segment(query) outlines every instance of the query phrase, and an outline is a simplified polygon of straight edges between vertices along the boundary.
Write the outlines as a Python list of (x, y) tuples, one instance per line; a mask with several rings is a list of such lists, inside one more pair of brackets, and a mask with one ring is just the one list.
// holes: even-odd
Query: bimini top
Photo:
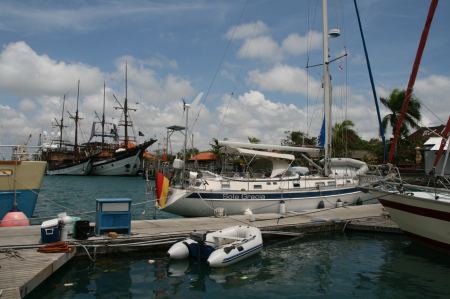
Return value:
[(298, 152), (307, 153), (313, 156), (318, 156), (320, 151), (318, 148), (301, 147), (287, 146), (278, 145), (270, 144), (258, 144), (242, 142), (230, 141), (218, 141), (218, 144), (224, 146), (232, 148), (258, 149), (267, 151), (268, 150), (272, 150), (288, 152)]
[(234, 152), (239, 154), (257, 157), (262, 158), (267, 158), (271, 160), (274, 159), (282, 159), (291, 161), (295, 160), (295, 159), (294, 155), (290, 154), (284, 154), (272, 152), (254, 150), (241, 148), (233, 148), (226, 151), (229, 152)]
[(235, 153), (254, 157), (265, 158), (272, 162), (272, 171), (270, 177), (272, 178), (282, 174), (286, 172), (291, 164), (295, 159), (294, 155), (290, 154), (283, 154), (271, 152), (254, 150), (241, 148), (228, 148), (227, 152), (231, 153)]

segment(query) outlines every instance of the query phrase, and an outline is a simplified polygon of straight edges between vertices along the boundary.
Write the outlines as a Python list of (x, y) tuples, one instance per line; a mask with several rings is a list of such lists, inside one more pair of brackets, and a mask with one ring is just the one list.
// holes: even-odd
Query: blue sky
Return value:
[[(263, 0), (235, 1), (0, 1), (0, 113), (0, 144), (23, 142), (30, 133), (35, 141), (40, 132), (52, 133), (52, 119), (60, 118), (62, 97), (67, 94), (67, 110), (74, 111), (77, 79), (81, 80), (80, 110), (84, 135), (88, 135), (95, 111), (101, 112), (103, 81), (107, 84), (107, 118), (116, 122), (119, 116), (113, 108), (113, 93), (123, 100), (124, 93), (124, 62), (128, 60), (129, 98), (138, 110), (133, 117), (136, 128), (163, 141), (166, 126), (183, 123), (181, 100), (195, 101), (190, 115), (196, 146), (205, 149), (212, 138), (228, 138), (244, 140), (250, 135), (267, 142), (279, 143), (287, 130), (301, 130), (313, 136), (318, 134), (322, 112), (321, 67), (305, 70), (308, 55), (310, 64), (321, 63), (321, 0), (296, 1), (292, 0), (276, 1)], [(359, 0), (359, 6), (379, 96), (387, 96), (394, 87), (405, 89), (430, 1), (420, 0)], [(330, 42), (330, 54), (334, 58), (346, 49), (349, 55), (332, 66), (334, 94), (334, 121), (353, 120), (357, 132), (365, 138), (377, 137), (376, 116), (352, 0), (329, 0), (329, 28), (340, 27), (341, 37)], [(447, 53), (450, 48), (450, 1), (441, 1), (437, 9), (415, 88), (416, 94), (433, 113), (423, 108), (423, 125), (436, 125), (447, 120), (450, 109), (450, 62)], [(74, 128), (69, 127), (66, 134), (70, 138)], [(175, 137), (175, 146), (181, 141)]]

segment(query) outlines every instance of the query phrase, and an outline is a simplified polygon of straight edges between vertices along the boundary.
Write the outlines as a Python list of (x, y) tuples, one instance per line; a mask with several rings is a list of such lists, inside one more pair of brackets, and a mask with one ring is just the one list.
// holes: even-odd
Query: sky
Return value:
[[(128, 99), (131, 107), (137, 110), (131, 114), (135, 130), (146, 134), (140, 140), (157, 137), (158, 141), (150, 150), (164, 145), (167, 126), (185, 124), (182, 100), (192, 104), (189, 110), (189, 143), (200, 149), (207, 150), (213, 138), (246, 141), (248, 137), (255, 137), (266, 143), (279, 144), (288, 131), (299, 130), (313, 136), (319, 135), (323, 112), (322, 67), (304, 67), (322, 63), (322, 16), (320, 0), (304, 0), (162, 1), (129, 0), (125, 1), (25, 1), (0, 0), (0, 144), (23, 144), (31, 133), (30, 144), (36, 144), (40, 133), (50, 139), (56, 137), (55, 119), (61, 119), (63, 97), (66, 95), (64, 139), (73, 139), (74, 126), (68, 112), (75, 114), (77, 83), (80, 79), (79, 112), (81, 116), (81, 141), (88, 141), (93, 120), (102, 113), (103, 85), (106, 81), (106, 121), (118, 122), (121, 116), (113, 95), (122, 102), (125, 96), (125, 62), (128, 69)], [(358, 0), (359, 7), (378, 96), (386, 98), (394, 88), (405, 89), (428, 10), (429, 0)], [(352, 120), (359, 135), (366, 139), (378, 137), (378, 123), (353, 2), (349, 0), (328, 0), (329, 28), (340, 28), (341, 37), (330, 40), (330, 58), (348, 54), (331, 65), (333, 92), (333, 122)], [(450, 47), (450, 1), (440, 1), (433, 22), (414, 90), (422, 105), (422, 125), (431, 126), (446, 123), (450, 110), (450, 60), (447, 54)], [(174, 133), (171, 140), (175, 152), (182, 145), (182, 135)], [(382, 116), (388, 112), (382, 107)]]

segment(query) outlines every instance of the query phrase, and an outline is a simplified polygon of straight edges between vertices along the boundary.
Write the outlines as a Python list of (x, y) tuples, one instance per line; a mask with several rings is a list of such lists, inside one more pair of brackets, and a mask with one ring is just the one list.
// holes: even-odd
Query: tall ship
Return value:
[[(102, 118), (98, 122), (94, 122), (92, 128), (91, 137), (86, 146), (90, 151), (96, 151), (100, 152), (94, 157), (93, 156), (91, 175), (120, 176), (132, 176), (137, 175), (145, 150), (154, 143), (156, 142), (156, 139), (151, 138), (139, 144), (136, 141), (135, 133), (131, 134), (130, 130), (134, 131), (130, 115), (130, 111), (136, 111), (128, 106), (127, 85), (127, 64), (125, 70), (125, 98), (123, 104), (115, 98), (118, 105), (115, 109), (122, 110), (122, 115), (118, 124), (109, 123), (105, 121), (105, 84), (104, 87), (103, 109)], [(124, 134), (121, 138), (118, 132), (118, 127), (123, 127)], [(102, 140), (97, 140), (99, 136)]]
[(61, 118), (59, 122), (56, 118), (55, 121), (56, 125), (59, 129), (59, 138), (56, 140), (51, 140), (51, 144), (46, 144), (42, 146), (41, 160), (47, 161), (47, 175), (85, 175), (89, 174), (92, 168), (92, 152), (91, 152), (83, 146), (80, 146), (78, 142), (78, 126), (80, 118), (78, 109), (79, 101), (80, 81), (78, 81), (77, 98), (76, 111), (74, 116), (70, 114), (70, 118), (74, 120), (75, 130), (74, 142), (73, 144), (63, 139), (64, 129), (66, 127), (64, 124), (64, 117), (65, 95), (63, 101)]

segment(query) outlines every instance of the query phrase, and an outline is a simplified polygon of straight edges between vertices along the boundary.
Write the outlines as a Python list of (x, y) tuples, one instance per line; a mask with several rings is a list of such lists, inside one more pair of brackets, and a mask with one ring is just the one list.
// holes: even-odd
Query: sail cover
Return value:
[(324, 117), (322, 124), (319, 137), (318, 138), (318, 145), (320, 148), (324, 148), (325, 142), (325, 119)]

